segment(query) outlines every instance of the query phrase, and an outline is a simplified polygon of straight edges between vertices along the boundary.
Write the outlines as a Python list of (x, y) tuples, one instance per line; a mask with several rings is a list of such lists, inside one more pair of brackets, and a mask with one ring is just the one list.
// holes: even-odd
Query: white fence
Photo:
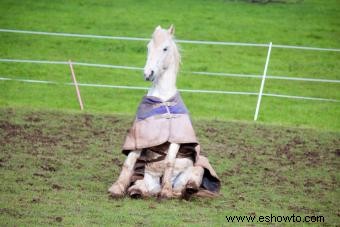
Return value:
[[(185, 72), (192, 74), (212, 76), (237, 77), (256, 78), (262, 79), (261, 86), (258, 92), (226, 91), (180, 89), (180, 91), (185, 92), (220, 94), (247, 95), (254, 95), (258, 96), (258, 99), (254, 116), (254, 120), (257, 120), (258, 114), (260, 110), (260, 105), (262, 96), (296, 99), (323, 101), (334, 102), (340, 102), (340, 100), (315, 97), (294, 96), (277, 94), (263, 93), (263, 91), (266, 79), (287, 80), (303, 81), (325, 83), (340, 83), (340, 80), (336, 80), (316, 78), (293, 77), (281, 76), (274, 76), (266, 75), (270, 59), (271, 48), (280, 48), (299, 49), (315, 51), (325, 51), (340, 52), (340, 49), (332, 48), (307, 47), (299, 46), (279, 45), (270, 43), (268, 44), (241, 43), (233, 42), (198, 41), (189, 40), (175, 40), (179, 43), (186, 43), (206, 45), (220, 45), (243, 46), (264, 47), (268, 47), (268, 52), (263, 75), (236, 74), (216, 72)], [(85, 38), (106, 39), (137, 41), (150, 41), (146, 38), (122, 37), (80, 34), (62, 33), (50, 32), (32, 31), (8, 29), (0, 29), (0, 32), (39, 35)], [(0, 62), (27, 63), (44, 64), (56, 64), (69, 65), (69, 61), (54, 61), (44, 60), (22, 59), (0, 59)], [(72, 62), (73, 65), (92, 67), (96, 67), (131, 70), (144, 70), (140, 67), (102, 64), (78, 62)], [(146, 87), (126, 86), (99, 84), (90, 84), (78, 83), (79, 86), (105, 87), (109, 88), (128, 89), (139, 89), (146, 90)], [(48, 83), (57, 84), (57, 82), (53, 81), (32, 80), (24, 78), (10, 78), (0, 75), (0, 80), (12, 80), (31, 83)], [(73, 83), (64, 83), (67, 85), (73, 85)]]

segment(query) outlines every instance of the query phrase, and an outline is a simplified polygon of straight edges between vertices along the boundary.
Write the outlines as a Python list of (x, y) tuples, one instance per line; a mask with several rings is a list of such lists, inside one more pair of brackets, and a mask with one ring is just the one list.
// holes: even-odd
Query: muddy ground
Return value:
[[(0, 109), (0, 174), (2, 183), (0, 189), (0, 223), (12, 225), (23, 224), (50, 224), (57, 223), (72, 224), (103, 224), (112, 217), (99, 212), (99, 208), (125, 207), (128, 213), (135, 202), (130, 200), (111, 201), (105, 191), (118, 175), (125, 156), (119, 152), (125, 135), (133, 120), (132, 116), (70, 113), (11, 109)], [(205, 205), (204, 215), (215, 214), (205, 217), (205, 224), (225, 224), (223, 217), (228, 213), (240, 215), (294, 214), (307, 215), (323, 215), (327, 221), (321, 225), (340, 225), (340, 173), (340, 133), (258, 124), (194, 119), (193, 123), (204, 153), (208, 156), (222, 181), (221, 198), (215, 201), (195, 199), (191, 202), (173, 201), (165, 207), (151, 199), (145, 202), (146, 210), (143, 203), (137, 203), (137, 212), (163, 212), (167, 209), (177, 208), (185, 210), (189, 207)], [(115, 224), (151, 224), (145, 218), (129, 220), (124, 220), (124, 210)], [(199, 211), (196, 216), (192, 215), (190, 219), (178, 217), (179, 221), (193, 224), (203, 216)], [(90, 207), (85, 210), (83, 203)], [(216, 217), (217, 212), (222, 217)]]

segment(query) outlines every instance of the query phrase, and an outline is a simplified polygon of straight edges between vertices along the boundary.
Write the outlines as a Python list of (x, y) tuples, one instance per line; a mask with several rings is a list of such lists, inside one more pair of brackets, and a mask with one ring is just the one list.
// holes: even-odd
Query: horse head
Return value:
[(162, 26), (157, 26), (154, 31), (151, 39), (147, 46), (147, 59), (146, 64), (144, 68), (144, 76), (145, 80), (150, 81), (156, 81), (167, 71), (172, 70), (174, 75), (176, 76), (179, 66), (180, 59), (180, 55), (177, 47), (174, 40), (174, 32), (175, 30), (173, 24), (168, 29), (164, 29), (160, 27)]

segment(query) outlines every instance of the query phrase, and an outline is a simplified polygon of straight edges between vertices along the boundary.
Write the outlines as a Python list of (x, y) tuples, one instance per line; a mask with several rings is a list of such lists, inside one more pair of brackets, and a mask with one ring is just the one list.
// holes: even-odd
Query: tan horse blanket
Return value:
[(135, 166), (135, 173), (132, 181), (143, 178), (145, 163), (163, 160), (167, 153), (170, 143), (175, 143), (180, 144), (180, 148), (176, 157), (182, 158), (186, 157), (191, 158), (196, 166), (201, 166), (205, 169), (201, 187), (202, 188), (214, 193), (218, 193), (220, 189), (220, 181), (216, 173), (210, 164), (207, 158), (200, 154), (200, 147), (191, 122), (188, 111), (179, 93), (165, 102), (156, 97), (150, 96), (144, 96), (140, 104), (133, 124), (126, 137), (122, 152), (127, 155), (130, 151), (137, 150), (142, 150), (142, 153)]

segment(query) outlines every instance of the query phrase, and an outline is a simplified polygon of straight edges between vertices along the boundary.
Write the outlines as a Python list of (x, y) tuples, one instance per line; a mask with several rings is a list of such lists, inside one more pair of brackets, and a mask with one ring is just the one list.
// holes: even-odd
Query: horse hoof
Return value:
[(137, 189), (134, 189), (129, 192), (129, 196), (134, 199), (138, 199), (142, 198), (142, 192), (141, 191)]
[(198, 191), (198, 189), (196, 188), (186, 188), (186, 193), (188, 194), (192, 194), (190, 195), (197, 193)]
[(196, 184), (192, 182), (188, 182), (188, 183), (185, 188), (182, 194), (182, 196), (185, 200), (189, 200), (192, 196), (194, 194), (198, 192), (198, 188)]
[(118, 194), (110, 192), (109, 193), (109, 197), (115, 199), (123, 198), (125, 196), (122, 194)]
[(159, 198), (160, 201), (169, 199), (171, 197), (167, 195), (160, 195)]
[(160, 194), (157, 195), (157, 200), (156, 198), (157, 202), (161, 202), (160, 203), (169, 199), (168, 197), (164, 196), (163, 196)]
[(122, 187), (118, 184), (113, 184), (108, 190), (108, 192), (112, 198), (119, 198), (123, 197), (125, 193), (124, 192), (124, 188)]
[(172, 197), (167, 196), (163, 195), (159, 195), (157, 198), (157, 201), (160, 202), (168, 200), (172, 198)]
[(163, 199), (167, 199), (172, 198), (172, 194), (173, 195), (171, 191), (167, 190), (165, 190), (160, 193), (160, 198)]

